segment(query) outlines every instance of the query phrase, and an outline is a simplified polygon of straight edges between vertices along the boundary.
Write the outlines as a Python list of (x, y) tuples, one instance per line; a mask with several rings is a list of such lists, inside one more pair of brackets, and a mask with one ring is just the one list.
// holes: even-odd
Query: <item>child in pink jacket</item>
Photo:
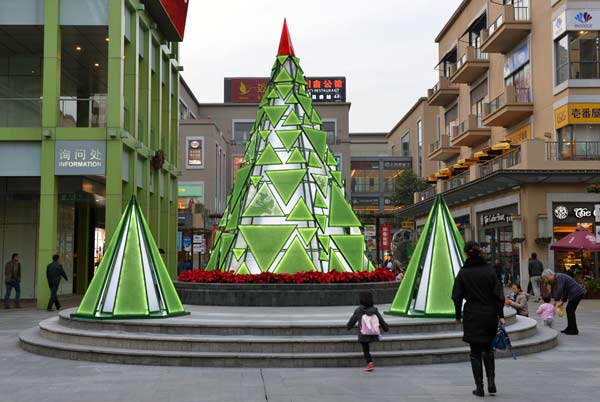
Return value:
[(537, 313), (541, 318), (546, 326), (551, 327), (553, 326), (553, 321), (555, 314), (555, 306), (550, 303), (551, 297), (549, 296), (544, 296), (543, 299), (544, 303), (539, 306), (537, 310)]

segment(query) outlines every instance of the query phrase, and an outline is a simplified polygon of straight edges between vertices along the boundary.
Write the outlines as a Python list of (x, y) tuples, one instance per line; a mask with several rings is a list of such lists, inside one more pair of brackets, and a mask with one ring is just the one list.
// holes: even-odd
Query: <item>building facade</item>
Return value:
[(531, 252), (536, 252), (547, 267), (565, 271), (576, 263), (593, 268), (593, 259), (570, 253), (555, 253), (549, 249), (549, 244), (581, 226), (593, 232), (595, 224), (593, 214), (594, 206), (600, 203), (600, 195), (589, 185), (600, 181), (600, 71), (599, 57), (600, 3), (594, 1), (464, 0), (435, 39), (439, 49), (439, 81), (428, 93), (427, 104), (439, 108), (439, 138), (425, 146), (429, 148), (428, 159), (440, 163), (436, 171), (427, 177), (433, 187), (416, 196), (416, 204), (399, 212), (403, 218), (416, 219), (417, 226), (422, 225), (436, 192), (443, 194), (465, 238), (480, 240), (489, 259), (499, 258), (514, 271), (524, 285), (528, 283), (527, 264)]
[(171, 273), (176, 274), (176, 254), (178, 91), (179, 72), (178, 53), (184, 30), (187, 2), (176, 3), (169, 11), (181, 17), (181, 24), (171, 24), (170, 16), (159, 0), (7, 0), (0, 3), (0, 254), (4, 263), (14, 253), (20, 253), (23, 273), (21, 286), (23, 298), (36, 298), (38, 307), (45, 307), (49, 296), (45, 269), (53, 254), (58, 253), (69, 278), (60, 285), (59, 294), (84, 293), (121, 216), (123, 208), (133, 195), (137, 197)]

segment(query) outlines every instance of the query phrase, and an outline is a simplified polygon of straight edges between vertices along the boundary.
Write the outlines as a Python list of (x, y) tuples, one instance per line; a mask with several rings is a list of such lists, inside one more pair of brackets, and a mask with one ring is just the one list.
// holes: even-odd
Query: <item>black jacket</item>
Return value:
[(59, 285), (62, 276), (66, 280), (68, 280), (67, 276), (61, 264), (57, 262), (53, 262), (47, 265), (46, 273), (48, 282), (50, 287)]
[[(504, 297), (502, 288), (493, 268), (481, 257), (468, 258), (455, 279), (452, 296), (455, 306), (456, 319), (463, 320), (464, 342), (490, 345), (496, 333), (499, 319), (504, 317), (503, 309)], [(467, 301), (462, 309), (463, 300)]]
[(389, 331), (389, 327), (387, 323), (386, 323), (376, 307), (372, 306), (371, 307), (367, 307), (360, 305), (354, 312), (347, 324), (347, 329), (350, 330), (359, 321), (358, 340), (360, 342), (370, 342), (379, 340), (379, 337), (376, 335), (362, 335), (360, 331), (360, 321), (365, 313), (370, 316), (374, 314), (378, 317), (381, 329), (386, 332)]

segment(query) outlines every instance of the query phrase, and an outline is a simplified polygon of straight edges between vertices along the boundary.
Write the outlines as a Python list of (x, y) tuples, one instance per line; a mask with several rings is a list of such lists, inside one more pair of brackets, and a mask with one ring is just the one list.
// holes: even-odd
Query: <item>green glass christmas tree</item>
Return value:
[(107, 248), (96, 273), (76, 313), (72, 314), (74, 318), (97, 319), (160, 318), (186, 314), (174, 287), (150, 230), (139, 207), (136, 198), (132, 197)]
[(232, 270), (239, 274), (257, 274), (262, 272), (289, 273), (308, 271), (330, 271), (353, 272), (373, 269), (366, 258), (364, 238), (360, 230), (361, 224), (345, 197), (344, 183), (335, 158), (327, 145), (327, 132), (320, 130), (322, 121), (306, 89), (306, 81), (293, 48), (285, 20), (279, 49), (267, 89), (258, 109), (256, 120), (247, 143), (242, 167), (238, 170), (216, 238), (214, 247), (206, 270)]
[(453, 318), (456, 314), (451, 296), (454, 280), (464, 262), (463, 247), (463, 241), (450, 212), (442, 196), (438, 195), (435, 200), (422, 232), (412, 255), (400, 286), (388, 313), (405, 316), (420, 317), (444, 317)]

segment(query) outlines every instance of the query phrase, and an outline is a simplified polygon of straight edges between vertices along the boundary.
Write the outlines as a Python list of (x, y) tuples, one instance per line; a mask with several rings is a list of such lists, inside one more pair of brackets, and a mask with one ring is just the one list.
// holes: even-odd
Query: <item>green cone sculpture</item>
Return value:
[(459, 232), (447, 206), (440, 194), (436, 198), (408, 265), (401, 284), (391, 306), (389, 313), (398, 315), (414, 317), (446, 317), (451, 318), (455, 316), (454, 306), (451, 296), (454, 280), (464, 262), (463, 249), (463, 240)]
[(160, 318), (186, 314), (177, 294), (155, 242), (137, 202), (136, 198), (132, 197), (107, 248), (96, 273), (76, 313), (71, 315), (75, 318), (98, 319)]
[(372, 269), (365, 255), (364, 237), (360, 230), (361, 224), (345, 197), (341, 171), (337, 170), (337, 161), (327, 145), (327, 133), (319, 129), (322, 121), (306, 91), (306, 81), (294, 52), (285, 20), (279, 50), (265, 94), (260, 104), (250, 138), (247, 142), (242, 166), (237, 172), (232, 192), (228, 198), (226, 210), (220, 223), (212, 253), (206, 270), (232, 270), (239, 274), (257, 274), (262, 272), (285, 273), (289, 274), (306, 271), (333, 271), (354, 272)]

